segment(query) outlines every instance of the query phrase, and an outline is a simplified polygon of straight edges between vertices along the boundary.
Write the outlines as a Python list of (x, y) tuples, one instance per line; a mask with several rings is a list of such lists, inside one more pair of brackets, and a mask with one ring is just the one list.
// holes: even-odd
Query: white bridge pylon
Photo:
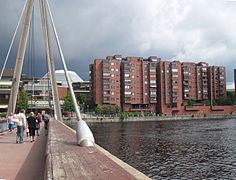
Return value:
[[(59, 99), (56, 81), (55, 68), (53, 57), (51, 42), (49, 27), (48, 22), (48, 17), (47, 13), (49, 12), (51, 22), (53, 30), (56, 40), (61, 60), (64, 70), (66, 79), (69, 86), (69, 90), (70, 90), (73, 103), (76, 113), (78, 119), (77, 128), (77, 143), (82, 146), (94, 146), (94, 139), (93, 135), (85, 121), (82, 120), (79, 107), (77, 103), (70, 79), (69, 77), (67, 68), (62, 50), (57, 33), (54, 23), (52, 15), (49, 4), (48, 4), (47, 0), (39, 0), (41, 13), (41, 17), (43, 29), (44, 40), (46, 56), (50, 77), (52, 87), (52, 91), (54, 104), (54, 109), (57, 120), (62, 120), (62, 118)], [(24, 58), (27, 41), (29, 33), (31, 17), (32, 17), (32, 12), (34, 4), (34, 0), (26, 0), (27, 2), (25, 12), (24, 20), (22, 25), (22, 29), (19, 42), (18, 49), (14, 71), (11, 91), (8, 108), (8, 114), (15, 112), (16, 103), (20, 80)]]

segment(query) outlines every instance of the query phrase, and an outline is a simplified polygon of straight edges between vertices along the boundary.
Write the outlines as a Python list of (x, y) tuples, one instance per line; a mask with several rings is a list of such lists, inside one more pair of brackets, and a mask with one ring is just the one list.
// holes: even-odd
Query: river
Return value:
[(153, 179), (236, 179), (236, 119), (229, 119), (227, 120), (200, 120), (188, 121), (144, 122), (130, 122), (108, 123), (90, 123), (88, 124), (94, 134), (96, 143), (117, 157)]

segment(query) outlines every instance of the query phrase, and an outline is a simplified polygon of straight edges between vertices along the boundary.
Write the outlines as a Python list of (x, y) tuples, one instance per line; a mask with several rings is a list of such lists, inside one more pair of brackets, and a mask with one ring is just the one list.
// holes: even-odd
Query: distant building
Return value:
[[(64, 86), (68, 86), (67, 83), (67, 81), (65, 77), (64, 70), (56, 70), (55, 72), (56, 76), (56, 80), (57, 82), (61, 82), (61, 85)], [(73, 71), (68, 71), (68, 72), (70, 79), (71, 83), (78, 82), (82, 82), (83, 80), (79, 77), (77, 73)], [(50, 78), (49, 74), (47, 72), (43, 77), (44, 79), (49, 78)]]
[(92, 100), (90, 93), (90, 82), (88, 81), (84, 81), (80, 82), (76, 82), (72, 83), (73, 88), (75, 95), (77, 98), (78, 100), (79, 94), (84, 94), (87, 98), (87, 100)]
[(164, 114), (178, 114), (183, 111), (183, 105), (188, 105), (189, 100), (194, 100), (197, 105), (205, 105), (207, 100), (209, 103), (217, 100), (220, 98), (226, 98), (226, 84), (225, 67), (211, 66), (204, 62), (197, 63), (173, 61), (161, 61), (161, 59), (154, 56), (145, 59), (141, 57), (128, 57), (124, 58), (120, 55), (113, 56), (109, 56), (105, 59), (95, 59), (93, 64), (90, 65), (90, 70), (91, 92), (93, 96), (93, 100), (95, 104), (105, 105), (107, 104), (120, 106), (123, 112), (142, 111), (149, 111), (153, 113)]

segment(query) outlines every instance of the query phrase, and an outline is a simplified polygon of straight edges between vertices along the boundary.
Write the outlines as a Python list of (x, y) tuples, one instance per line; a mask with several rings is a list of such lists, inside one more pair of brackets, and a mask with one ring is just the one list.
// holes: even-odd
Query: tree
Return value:
[(206, 106), (210, 106), (210, 101), (209, 100), (205, 100), (205, 104)]
[(118, 105), (115, 105), (115, 112), (116, 114), (120, 113), (121, 109)]
[(187, 101), (188, 106), (194, 106), (195, 104), (195, 100), (193, 99), (188, 99), (188, 103)]
[(73, 112), (74, 110), (74, 108), (71, 96), (70, 92), (68, 92), (64, 100), (64, 102), (63, 106), (65, 111), (69, 112)]
[(103, 107), (102, 106), (98, 104), (96, 108), (95, 107), (95, 112), (99, 114), (101, 114), (103, 111)]
[(78, 97), (79, 105), (83, 110), (86, 109), (88, 103), (86, 95), (80, 93)]
[(28, 95), (27, 97), (26, 92), (27, 91), (23, 90), (20, 92), (19, 99), (16, 104), (16, 108), (19, 112), (22, 108), (23, 109), (27, 110), (29, 108), (28, 101)]

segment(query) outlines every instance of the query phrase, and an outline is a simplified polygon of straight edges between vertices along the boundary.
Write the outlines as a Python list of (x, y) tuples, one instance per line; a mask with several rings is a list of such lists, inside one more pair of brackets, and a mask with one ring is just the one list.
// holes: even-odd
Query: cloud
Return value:
[[(233, 81), (233, 71), (236, 67), (234, 62), (236, 58), (236, 3), (217, 0), (200, 0), (196, 1), (190, 0), (171, 0), (167, 1), (163, 0), (119, 0), (110, 1), (106, 0), (94, 1), (81, 0), (59, 1), (53, 0), (48, 3), (50, 3), (60, 40), (67, 63), (69, 69), (75, 71), (84, 79), (88, 79), (88, 66), (96, 58), (104, 58), (109, 55), (120, 54), (124, 56), (140, 56), (147, 57), (153, 55), (158, 56), (165, 60), (170, 60), (177, 59), (181, 61), (192, 61), (194, 62), (205, 61), (212, 65), (226, 66), (227, 70), (227, 81)], [(1, 40), (0, 45), (1, 50), (0, 57), (2, 60), (4, 56), (3, 50), (6, 51), (18, 17), (25, 0), (0, 1), (0, 16), (8, 18), (0, 18), (0, 27), (6, 27), (0, 33)], [(36, 31), (39, 35), (36, 39), (37, 43), (37, 51), (36, 53), (37, 61), (42, 62), (45, 56), (42, 39), (41, 24), (37, 26)], [(56, 67), (61, 68), (55, 43), (53, 41), (55, 54)], [(41, 71), (45, 71), (45, 65), (39, 64)], [(39, 14), (38, 5), (35, 8), (35, 12)], [(35, 20), (40, 21), (39, 15), (36, 15)]]

